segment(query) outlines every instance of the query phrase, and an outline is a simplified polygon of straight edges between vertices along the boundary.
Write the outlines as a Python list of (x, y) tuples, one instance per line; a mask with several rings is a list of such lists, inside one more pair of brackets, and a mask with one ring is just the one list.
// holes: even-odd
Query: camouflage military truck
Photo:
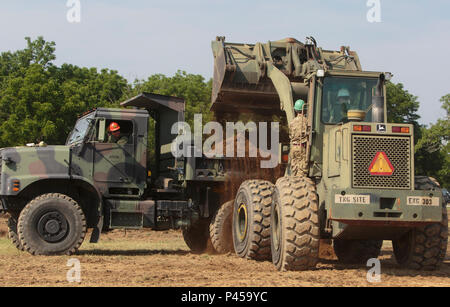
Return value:
[(242, 183), (229, 214), (233, 216), (232, 229), (234, 248), (239, 256), (251, 259), (271, 259), (279, 270), (301, 270), (315, 267), (318, 260), (319, 239), (332, 239), (335, 252), (340, 262), (361, 263), (379, 256), (383, 240), (392, 240), (395, 257), (400, 265), (417, 269), (436, 269), (446, 256), (448, 221), (442, 194), (438, 183), (431, 178), (414, 175), (414, 158), (413, 125), (387, 123), (386, 94), (385, 82), (392, 77), (390, 73), (363, 71), (357, 53), (344, 46), (338, 51), (329, 51), (318, 47), (315, 39), (309, 36), (304, 44), (292, 38), (264, 43), (249, 44), (227, 43), (224, 37), (218, 37), (212, 44), (214, 59), (214, 75), (212, 95), (212, 109), (218, 120), (240, 119), (244, 112), (259, 119), (270, 120), (277, 117), (284, 126), (280, 134), (282, 161), (288, 160), (285, 154), (289, 149), (288, 125), (294, 120), (294, 102), (299, 98), (306, 102), (308, 140), (304, 143), (308, 164), (308, 176), (295, 177), (290, 175), (289, 164), (284, 176), (273, 180), (276, 184), (256, 178)]
[[(91, 242), (98, 242), (101, 232), (119, 228), (135, 229), (148, 228), (157, 230), (182, 229), (185, 242), (194, 252), (203, 252), (209, 240), (209, 229), (211, 217), (216, 213), (220, 200), (217, 191), (223, 183), (224, 176), (219, 160), (208, 160), (201, 158), (175, 159), (171, 152), (171, 144), (176, 136), (170, 133), (173, 124), (184, 120), (185, 103), (183, 99), (153, 94), (144, 93), (123, 103), (122, 107), (133, 107), (129, 109), (111, 109), (99, 108), (85, 114), (79, 119), (64, 146), (47, 146), (43, 144), (1, 149), (1, 181), (0, 186), (1, 210), (9, 213), (9, 236), (17, 248), (37, 255), (70, 254), (75, 253), (84, 240), (88, 228), (92, 228)], [(106, 133), (111, 124), (120, 125), (122, 135), (126, 135), (125, 142), (113, 142)], [(155, 131), (155, 146), (148, 148), (148, 131)], [(217, 228), (217, 235), (221, 236), (221, 230)]]

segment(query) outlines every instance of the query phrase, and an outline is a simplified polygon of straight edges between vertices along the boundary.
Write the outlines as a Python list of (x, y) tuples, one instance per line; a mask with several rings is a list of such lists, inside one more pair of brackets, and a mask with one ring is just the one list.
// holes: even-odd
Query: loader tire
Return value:
[(421, 176), (416, 176), (415, 179), (415, 190), (433, 190), (440, 189), (440, 185), (438, 181), (434, 178), (433, 177)]
[[(442, 263), (446, 255), (448, 240), (448, 214), (444, 200), (442, 206), (442, 219), (440, 223), (435, 223), (424, 226), (414, 228), (398, 240), (393, 240), (393, 248), (395, 257), (399, 265), (408, 268), (418, 270), (427, 270), (429, 271), (438, 269)], [(434, 190), (440, 186), (433, 178), (424, 177), (416, 177), (415, 184), (417, 190)]]
[(272, 183), (262, 180), (248, 180), (242, 183), (237, 193), (233, 208), (232, 232), (234, 249), (237, 255), (242, 258), (261, 261), (270, 260), (271, 255), (270, 244), (270, 212), (272, 200), (272, 196), (274, 187)]
[(20, 214), (18, 224), (18, 230), (20, 242), (26, 251), (34, 255), (70, 255), (75, 253), (81, 245), (86, 234), (86, 220), (83, 212), (80, 206), (73, 199), (66, 195), (57, 193), (51, 193), (42, 195), (35, 198), (27, 204)]
[(272, 261), (278, 270), (283, 271), (296, 271), (312, 269), (316, 266), (319, 258), (319, 250), (320, 234), (318, 210), (318, 198), (314, 182), (308, 177), (298, 176), (300, 177), (282, 177), (277, 181), (274, 196), (271, 213), (271, 239)]
[(233, 245), (232, 230), (232, 217), (233, 211), (234, 201), (230, 201), (223, 204), (215, 214), (212, 219), (209, 228), (212, 245), (218, 254), (225, 254), (233, 251), (234, 249)]
[(333, 240), (333, 246), (334, 250), (339, 262), (346, 264), (366, 264), (369, 259), (373, 258), (377, 258), (380, 254), (383, 242), (383, 240)]
[(12, 216), (8, 219), (8, 237), (11, 241), (14, 246), (20, 251), (24, 251), (24, 248), (20, 242), (17, 229), (17, 218)]
[(183, 237), (186, 244), (194, 254), (200, 254), (206, 252), (210, 244), (210, 240), (208, 228), (209, 220), (201, 219), (187, 228), (182, 230)]

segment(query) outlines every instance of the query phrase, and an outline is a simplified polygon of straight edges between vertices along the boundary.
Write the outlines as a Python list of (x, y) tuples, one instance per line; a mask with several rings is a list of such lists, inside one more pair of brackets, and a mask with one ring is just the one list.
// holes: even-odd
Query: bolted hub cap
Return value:
[(63, 215), (56, 211), (52, 211), (45, 214), (39, 219), (37, 227), (38, 228), (38, 232), (42, 239), (50, 243), (57, 243), (63, 240), (66, 236), (68, 232), (68, 225), (67, 221)]
[(57, 220), (50, 220), (46, 223), (45, 228), (45, 230), (50, 234), (55, 234), (59, 232), (60, 228), (60, 226)]

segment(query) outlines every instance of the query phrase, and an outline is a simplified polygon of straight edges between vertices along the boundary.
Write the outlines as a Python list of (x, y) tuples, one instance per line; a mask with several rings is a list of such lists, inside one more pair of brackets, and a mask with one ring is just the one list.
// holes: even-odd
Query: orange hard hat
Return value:
[(120, 127), (118, 123), (114, 122), (112, 122), (109, 126), (109, 131), (112, 132), (120, 130)]

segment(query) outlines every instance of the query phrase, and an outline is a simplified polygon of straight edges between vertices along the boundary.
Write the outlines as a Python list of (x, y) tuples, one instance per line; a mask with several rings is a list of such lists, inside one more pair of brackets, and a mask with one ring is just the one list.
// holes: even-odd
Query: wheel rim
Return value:
[(238, 221), (237, 225), (238, 235), (240, 241), (244, 241), (245, 238), (247, 234), (248, 216), (246, 203), (241, 203), (238, 209), (237, 213)]
[(277, 202), (275, 202), (274, 205), (274, 209), (272, 213), (272, 219), (271, 223), (272, 231), (272, 236), (273, 244), (274, 248), (278, 251), (280, 248), (281, 236), (281, 232), (279, 220), (279, 207)]
[(50, 243), (57, 243), (61, 241), (65, 238), (67, 234), (69, 229), (67, 220), (62, 214), (57, 211), (52, 211), (42, 215), (38, 222), (37, 227), (38, 233), (43, 240)]

